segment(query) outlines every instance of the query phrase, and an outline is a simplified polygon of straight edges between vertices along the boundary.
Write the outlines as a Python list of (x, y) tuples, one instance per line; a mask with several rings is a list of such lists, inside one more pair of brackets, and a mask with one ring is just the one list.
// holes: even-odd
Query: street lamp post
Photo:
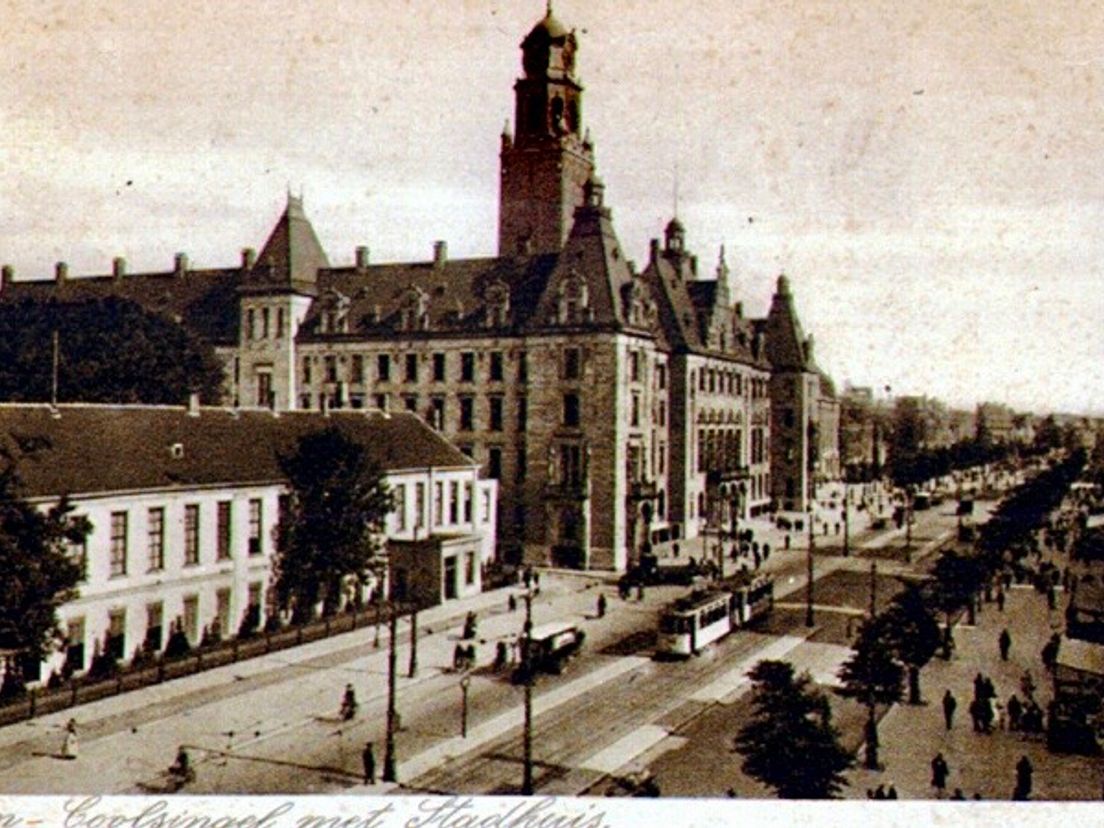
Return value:
[(390, 605), (389, 625), (388, 686), (385, 752), (382, 777), (385, 782), (397, 782), (397, 774), (395, 750), (395, 734), (397, 722), (396, 706), (397, 660), (397, 612), (393, 601)]
[(464, 676), (459, 682), (462, 694), (461, 723), (461, 734), (462, 738), (467, 738), (468, 732), (468, 693), (471, 680), (469, 676)]
[(533, 791), (532, 724), (532, 666), (530, 662), (530, 637), (532, 630), (532, 591), (527, 591), (524, 597), (526, 606), (526, 612), (522, 645), (522, 668), (524, 672), (524, 717), (523, 740), (523, 770), (522, 795), (531, 796)]
[(849, 513), (847, 492), (845, 487), (845, 493), (843, 511), (843, 525), (844, 529), (843, 544), (843, 556), (848, 557), (850, 552), (849, 541)]
[(409, 657), (408, 672), (408, 678), (412, 679), (416, 677), (418, 664), (417, 659), (417, 641), (418, 637), (417, 616), (417, 609), (415, 608), (411, 614), (411, 623), (410, 632), (411, 648)]
[(809, 515), (809, 537), (807, 559), (807, 599), (805, 624), (808, 628), (814, 626), (814, 562), (815, 538), (814, 515), (813, 509), (810, 504)]

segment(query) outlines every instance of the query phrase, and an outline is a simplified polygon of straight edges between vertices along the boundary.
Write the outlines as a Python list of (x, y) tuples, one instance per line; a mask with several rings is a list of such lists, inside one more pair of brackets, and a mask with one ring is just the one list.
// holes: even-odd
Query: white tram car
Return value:
[(696, 590), (668, 605), (660, 615), (656, 649), (656, 655), (662, 657), (688, 657), (699, 652), (705, 647), (768, 613), (773, 606), (773, 579), (767, 576), (759, 576), (747, 582), (725, 584), (706, 590)]

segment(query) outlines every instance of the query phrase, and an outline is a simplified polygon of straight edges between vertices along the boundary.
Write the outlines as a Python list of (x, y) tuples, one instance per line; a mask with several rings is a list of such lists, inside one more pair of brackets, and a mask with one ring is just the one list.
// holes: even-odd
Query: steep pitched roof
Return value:
[(286, 209), (272, 231), (253, 268), (246, 275), (245, 284), (258, 287), (273, 286), (290, 287), (309, 291), (316, 283), (319, 269), (330, 267), (328, 259), (303, 208), (302, 201), (288, 193)]
[(765, 325), (767, 355), (772, 366), (776, 369), (794, 371), (815, 370), (815, 367), (807, 357), (805, 346), (805, 338), (794, 305), (787, 277), (783, 275), (778, 278), (776, 289)]
[(604, 186), (593, 177), (584, 187), (584, 203), (576, 209), (573, 226), (526, 327), (530, 330), (559, 325), (559, 305), (563, 294), (585, 286), (586, 310), (585, 318), (575, 323), (567, 322), (568, 326), (615, 328), (625, 327), (628, 322), (623, 292), (633, 285), (633, 274), (622, 252), (612, 225), (611, 212), (603, 203)]
[(301, 435), (333, 425), (366, 448), (370, 458), (389, 471), (433, 467), (471, 467), (473, 463), (413, 413), (386, 414), (374, 411), (287, 412), (276, 415), (269, 411), (202, 408), (191, 414), (186, 407), (73, 405), (4, 405), (0, 405), (0, 445), (20, 459), (17, 467), (26, 497), (55, 497), (66, 493), (76, 496), (140, 490), (275, 482), (282, 479), (278, 457), (293, 452)]
[(87, 277), (10, 282), (0, 289), (0, 302), (76, 302), (113, 296), (133, 301), (150, 311), (174, 320), (192, 332), (215, 345), (237, 343), (239, 334), (239, 319), (236, 289), (239, 271), (235, 269), (209, 269), (177, 272), (138, 273), (117, 277), (110, 275)]
[[(309, 341), (332, 338), (334, 334), (324, 331), (320, 323), (323, 315), (334, 301), (346, 302), (347, 330), (350, 337), (389, 337), (400, 331), (404, 337), (423, 331), (428, 335), (495, 328), (514, 330), (525, 324), (533, 310), (556, 260), (555, 253), (536, 256), (489, 258), (384, 264), (363, 267), (333, 268), (320, 270), (317, 285), (318, 295), (299, 331), (298, 340)], [(413, 304), (425, 309), (425, 323), (410, 327), (403, 327), (403, 311)], [(493, 323), (492, 306), (504, 298), (506, 312), (501, 324)]]

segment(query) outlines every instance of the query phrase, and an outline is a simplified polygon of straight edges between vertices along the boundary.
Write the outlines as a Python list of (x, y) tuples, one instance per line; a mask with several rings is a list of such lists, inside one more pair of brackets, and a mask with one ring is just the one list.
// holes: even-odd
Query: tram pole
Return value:
[(388, 782), (397, 782), (397, 774), (395, 750), (395, 734), (397, 722), (396, 706), (397, 660), (397, 639), (398, 635), (397, 622), (398, 617), (395, 605), (391, 601), (390, 606), (389, 627), (388, 684), (385, 752), (382, 779)]
[(533, 792), (532, 723), (532, 688), (533, 672), (530, 660), (530, 637), (532, 630), (532, 591), (527, 591), (524, 596), (526, 611), (522, 644), (522, 668), (524, 672), (524, 717), (523, 740), (523, 777), (521, 793), (526, 796), (531, 796)]
[(811, 504), (809, 510), (809, 537), (807, 557), (807, 583), (806, 596), (807, 600), (805, 624), (808, 628), (815, 625), (814, 614), (814, 563), (815, 537), (814, 512)]

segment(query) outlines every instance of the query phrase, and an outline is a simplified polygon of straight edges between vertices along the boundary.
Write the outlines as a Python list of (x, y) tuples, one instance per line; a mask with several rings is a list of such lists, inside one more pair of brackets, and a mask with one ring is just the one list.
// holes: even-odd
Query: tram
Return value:
[(656, 648), (656, 657), (688, 657), (770, 612), (773, 606), (773, 579), (768, 576), (738, 577), (723, 582), (715, 588), (693, 591), (669, 604), (660, 614)]
[(514, 683), (523, 683), (530, 677), (540, 672), (544, 672), (557, 675), (562, 673), (568, 661), (578, 653), (585, 639), (585, 632), (574, 623), (566, 622), (555, 622), (534, 628), (529, 634), (528, 642), (522, 641), (523, 653), (527, 642), (529, 655), (528, 664), (523, 661), (513, 672), (511, 678)]

